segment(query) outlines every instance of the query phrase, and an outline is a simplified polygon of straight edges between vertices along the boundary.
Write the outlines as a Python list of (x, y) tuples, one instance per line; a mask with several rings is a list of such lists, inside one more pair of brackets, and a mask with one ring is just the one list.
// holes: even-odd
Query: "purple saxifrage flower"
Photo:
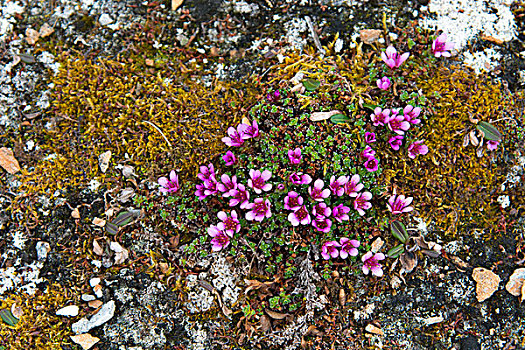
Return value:
[(226, 174), (222, 174), (224, 175), (221, 175), (221, 179), (222, 183), (218, 183), (217, 185), (217, 189), (221, 192), (223, 192), (223, 197), (226, 197), (230, 196), (230, 191), (236, 189), (238, 184), (237, 183), (237, 178), (234, 174), (230, 179), (230, 176)]
[(385, 255), (382, 253), (378, 253), (374, 254), (370, 251), (363, 255), (361, 259), (364, 264), (362, 268), (363, 273), (367, 275), (371, 271), (373, 276), (381, 277), (383, 274), (382, 266), (378, 262), (385, 259)]
[(492, 151), (496, 150), (499, 144), (499, 141), (494, 141), (490, 140), (487, 142), (487, 146), (488, 150)]
[(180, 188), (178, 176), (174, 170), (172, 170), (169, 175), (169, 179), (165, 177), (160, 177), (158, 180), (158, 184), (161, 186), (160, 191), (163, 193), (173, 194), (177, 192)]
[(316, 201), (324, 201), (324, 199), (330, 196), (330, 190), (328, 189), (323, 189), (324, 183), (321, 179), (317, 179), (314, 183), (313, 187), (309, 185), (308, 191), (312, 199)]
[(228, 216), (224, 211), (220, 211), (217, 215), (218, 217), (221, 221), (217, 226), (219, 229), (227, 233), (228, 235), (233, 236), (234, 233), (238, 233), (240, 231), (241, 227), (238, 219), (238, 215), (236, 211), (232, 209), (231, 214), (231, 216)]
[(288, 150), (288, 157), (291, 163), (292, 164), (296, 164), (296, 165), (300, 163), (302, 158), (301, 151), (301, 149), (299, 148), (294, 149), (296, 150)]
[(229, 206), (231, 207), (235, 206), (240, 203), (240, 208), (242, 209), (246, 209), (248, 204), (249, 204), (249, 196), (250, 198), (249, 192), (248, 192), (243, 184), (238, 184), (236, 189), (230, 190), (229, 196), (233, 197), (229, 200)]
[(267, 100), (274, 103), (279, 101), (279, 100), (281, 96), (280, 92), (277, 90), (272, 93), (268, 93), (266, 97), (267, 97)]
[(405, 61), (406, 61), (410, 54), (410, 53), (406, 52), (401, 55), (398, 54), (396, 49), (392, 46), (388, 46), (386, 50), (380, 54), (382, 59), (388, 67), (392, 69), (397, 68)]
[(237, 160), (233, 153), (231, 151), (227, 151), (225, 155), (221, 158), (225, 161), (225, 165), (227, 166), (231, 166), (237, 163)]
[(376, 83), (378, 87), (379, 88), (383, 90), (388, 90), (391, 85), (391, 82), (389, 78), (385, 76), (380, 79), (377, 80)]
[(261, 222), (265, 217), (268, 218), (272, 215), (270, 210), (271, 204), (268, 199), (260, 198), (256, 198), (253, 203), (249, 203), (246, 207), (246, 209), (251, 209), (251, 211), (247, 212), (245, 216), (247, 220), (251, 221), (253, 220)]
[(373, 195), (369, 192), (364, 192), (358, 194), (354, 201), (354, 209), (358, 211), (358, 212), (362, 217), (365, 213), (365, 210), (369, 210), (372, 206), (369, 200), (371, 200), (372, 196)]
[(212, 163), (211, 163), (207, 166), (200, 166), (200, 171), (198, 175), (197, 176), (200, 180), (205, 181), (215, 180), (215, 176), (216, 178), (214, 167)]
[(371, 132), (365, 132), (364, 139), (364, 141), (368, 144), (370, 144), (376, 142), (376, 137), (375, 133)]
[(262, 172), (258, 170), (251, 169), (249, 172), (250, 178), (248, 181), (248, 186), (250, 187), (258, 194), (262, 193), (262, 191), (268, 191), (272, 189), (272, 185), (265, 182), (269, 180), (272, 175), (271, 171), (265, 170)]
[(304, 201), (302, 197), (296, 192), (294, 191), (290, 191), (284, 200), (284, 208), (288, 210), (294, 210), (298, 209), (302, 206)]
[(437, 37), (433, 42), (432, 47), (432, 51), (435, 57), (438, 58), (442, 56), (445, 57), (450, 57), (452, 53), (448, 52), (453, 49), (455, 45), (455, 43), (451, 42), (447, 42), (447, 34), (443, 33)]
[(239, 125), (238, 130), (239, 128), (243, 131), (242, 132), (241, 136), (243, 140), (246, 140), (251, 138), (255, 138), (259, 136), (259, 128), (257, 122), (254, 120), (251, 125), (247, 124), (243, 124), (245, 123)]
[(344, 187), (349, 180), (350, 179), (346, 176), (339, 176), (336, 180), (335, 176), (332, 176), (330, 180), (330, 184), (329, 186), (332, 192), (338, 196), (342, 196), (343, 195), (345, 191)]
[(315, 217), (321, 216), (325, 217), (329, 217), (331, 215), (332, 211), (324, 202), (317, 202), (319, 203), (315, 203), (313, 207), (312, 212)]
[(374, 157), (371, 157), (366, 160), (364, 164), (365, 169), (369, 172), (374, 172), (378, 170), (379, 164), (378, 159)]
[(425, 141), (421, 140), (420, 141), (416, 141), (410, 145), (409, 144), (408, 150), (408, 154), (411, 159), (414, 159), (418, 154), (424, 155), (428, 153), (428, 147), (422, 143)]
[(321, 249), (321, 253), (322, 257), (326, 260), (328, 260), (331, 258), (336, 258), (339, 256), (339, 252), (337, 248), (341, 246), (340, 245), (337, 241), (329, 241), (324, 243)]
[(241, 126), (244, 124), (239, 124), (237, 128), (229, 127), (227, 133), (228, 133), (228, 137), (223, 137), (222, 140), (227, 146), (236, 147), (240, 147), (244, 142), (243, 136), (244, 134), (244, 127)]
[(375, 126), (383, 125), (388, 122), (389, 117), (390, 113), (390, 109), (386, 109), (384, 110), (379, 107), (376, 107), (373, 114), (371, 114), (371, 119), (373, 123), (374, 127)]
[(360, 177), (357, 173), (351, 177), (351, 178), (349, 182), (345, 185), (345, 192), (348, 196), (353, 197), (357, 197), (359, 191), (361, 191), (364, 187), (364, 186), (360, 181)]
[(298, 185), (306, 185), (311, 183), (312, 179), (308, 174), (304, 174), (300, 172), (296, 173), (292, 173), (294, 174), (290, 175), (290, 180), (293, 184)]
[(415, 125), (420, 123), (422, 121), (418, 118), (421, 112), (421, 108), (419, 107), (414, 107), (410, 105), (407, 105), (403, 110), (403, 115), (406, 121), (410, 123)]
[(341, 204), (340, 204), (333, 208), (332, 213), (333, 218), (337, 221), (337, 222), (342, 223), (342, 221), (348, 221), (350, 216), (346, 215), (350, 212), (350, 208)]
[(405, 138), (401, 135), (397, 135), (392, 137), (388, 140), (388, 142), (395, 151), (399, 150), (402, 144), (403, 138)]
[(371, 147), (367, 145), (363, 151), (361, 153), (361, 157), (365, 159), (373, 158), (374, 157), (376, 153)]
[(209, 235), (214, 238), (211, 241), (212, 247), (212, 251), (219, 251), (224, 248), (228, 246), (230, 242), (230, 238), (234, 236), (229, 234), (219, 229), (217, 226), (211, 225), (207, 230)]
[(399, 135), (403, 135), (405, 131), (409, 129), (411, 124), (407, 121), (406, 121), (404, 116), (402, 115), (391, 115), (387, 123), (390, 130)]
[(360, 246), (360, 242), (356, 240), (351, 240), (345, 237), (340, 239), (340, 243), (341, 247), (340, 256), (343, 259), (345, 259), (349, 256), (357, 256), (358, 252), (357, 248)]
[(304, 205), (297, 209), (293, 212), (288, 215), (288, 219), (293, 226), (298, 226), (299, 224), (306, 225), (311, 223), (311, 219), (309, 214), (305, 206)]
[(409, 206), (412, 202), (413, 201), (413, 197), (406, 197), (403, 195), (396, 196), (396, 194), (394, 190), (394, 194), (389, 198), (387, 206), (390, 211), (394, 214), (400, 214), (405, 212), (409, 212), (413, 210), (413, 207)]
[(312, 223), (312, 226), (319, 232), (328, 233), (330, 230), (332, 225), (332, 221), (329, 219), (323, 216), (316, 216)]

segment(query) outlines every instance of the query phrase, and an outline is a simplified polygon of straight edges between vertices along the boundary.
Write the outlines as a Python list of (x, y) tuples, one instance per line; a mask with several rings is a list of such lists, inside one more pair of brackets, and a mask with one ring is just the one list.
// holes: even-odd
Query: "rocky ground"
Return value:
[[(524, 299), (525, 255), (523, 118), (525, 74), (525, 4), (521, 2), (445, 1), (218, 1), (214, 0), (141, 2), (55, 0), (47, 2), (8, 0), (1, 3), (0, 32), (0, 311), (0, 349), (240, 349), (263, 348), (290, 349), (525, 349)], [(408, 39), (414, 40), (413, 57), (439, 28), (457, 43), (453, 58), (439, 66), (445, 71), (466, 71), (468, 92), (485, 90), (481, 85), (497, 86), (496, 107), (484, 99), (465, 98), (465, 104), (493, 106), (491, 110), (478, 109), (475, 117), (483, 119), (497, 115), (510, 120), (504, 126), (506, 133), (505, 148), (484, 164), (471, 152), (466, 162), (496, 175), (478, 188), (454, 187), (449, 196), (465, 197), (460, 207), (449, 207), (442, 218), (430, 219), (433, 199), (420, 196), (409, 232), (423, 235), (430, 245), (418, 244), (417, 267), (398, 259), (387, 259), (382, 279), (361, 274), (360, 260), (324, 266), (319, 248), (283, 229), (297, 244), (293, 253), (278, 254), (252, 242), (257, 232), (239, 244), (239, 249), (212, 253), (205, 230), (209, 210), (217, 203), (161, 197), (156, 180), (174, 168), (182, 174), (184, 194), (195, 191), (197, 165), (220, 160), (226, 128), (240, 122), (261, 101), (267, 103), (266, 93), (279, 88), (294, 96), (290, 89), (305, 83), (289, 83), (297, 71), (311, 69), (317, 78), (338, 72), (356, 86), (339, 94), (351, 100), (353, 92), (377, 102), (379, 98), (359, 71), (377, 66), (376, 54), (389, 43), (408, 49)], [(385, 252), (394, 245), (388, 227), (369, 219), (371, 229), (360, 236), (366, 247)], [(258, 116), (262, 131), (270, 134), (280, 123), (271, 110)], [(291, 118), (304, 112), (302, 96), (292, 98)], [(386, 169), (380, 179), (386, 186), (376, 193), (381, 199), (392, 187)], [(259, 226), (259, 230), (274, 236), (281, 230)], [(433, 164), (446, 161), (446, 155), (436, 153)], [(421, 81), (436, 62), (427, 69), (418, 66)], [(369, 65), (348, 66), (362, 57)], [(432, 90), (423, 83), (412, 91)], [(319, 106), (331, 105), (318, 94)], [(460, 78), (449, 83), (462, 90)], [(455, 135), (452, 142), (461, 143), (464, 137)], [(436, 180), (446, 183), (461, 175)], [(432, 192), (432, 182), (422, 191)], [(266, 236), (257, 242), (271, 242)]]

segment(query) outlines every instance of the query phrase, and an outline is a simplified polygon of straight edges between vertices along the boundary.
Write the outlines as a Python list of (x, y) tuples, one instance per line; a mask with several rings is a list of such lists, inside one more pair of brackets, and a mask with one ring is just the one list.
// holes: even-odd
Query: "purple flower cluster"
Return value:
[(331, 258), (335, 258), (340, 257), (345, 260), (349, 256), (357, 256), (358, 252), (357, 248), (360, 246), (360, 242), (356, 240), (351, 240), (345, 237), (339, 240), (339, 242), (335, 241), (329, 241), (324, 243), (321, 249), (321, 254), (324, 259), (328, 260)]
[(222, 140), (226, 145), (233, 147), (239, 147), (243, 145), (244, 141), (251, 138), (255, 138), (259, 136), (259, 128), (257, 122), (254, 120), (251, 125), (242, 123), (237, 126), (237, 128), (229, 127), (227, 131), (228, 135), (227, 137), (223, 137)]

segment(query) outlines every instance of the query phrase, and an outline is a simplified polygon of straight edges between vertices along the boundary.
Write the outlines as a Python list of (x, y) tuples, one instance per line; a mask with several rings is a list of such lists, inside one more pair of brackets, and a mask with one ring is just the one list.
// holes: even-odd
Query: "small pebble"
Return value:
[(95, 286), (100, 284), (101, 280), (100, 278), (91, 278), (89, 282), (91, 287), (95, 287)]
[(84, 334), (81, 334), (73, 336), (71, 336), (72, 341), (81, 346), (84, 350), (88, 350), (94, 346), (100, 339), (96, 337), (92, 336), (88, 333)]
[(71, 305), (62, 308), (56, 311), (56, 315), (63, 316), (74, 317), (78, 315), (79, 311), (79, 307), (75, 305)]
[(92, 295), (87, 294), (83, 294), (81, 297), (82, 300), (87, 302), (91, 301), (96, 300), (96, 297)]

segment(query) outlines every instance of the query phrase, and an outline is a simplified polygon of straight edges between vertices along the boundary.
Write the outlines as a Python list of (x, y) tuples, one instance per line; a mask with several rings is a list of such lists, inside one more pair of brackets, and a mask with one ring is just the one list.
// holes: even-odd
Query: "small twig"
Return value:
[(149, 124), (155, 128), (163, 137), (168, 144), (171, 149), (172, 147), (172, 146), (170, 142), (164, 134), (159, 127), (158, 127), (153, 123), (149, 121), (145, 120), (147, 121), (142, 121)]
[(325, 53), (325, 51), (322, 46), (320, 42), (319, 38), (316, 32), (312, 21), (310, 17), (309, 16), (305, 16), (305, 19), (309, 28), (315, 44), (319, 52), (323, 54)]
[(491, 122), (491, 123), (495, 123), (499, 121), (505, 120), (509, 120), (515, 123), (516, 127), (518, 124), (516, 120), (509, 117), (503, 117), (505, 118), (501, 118)]

